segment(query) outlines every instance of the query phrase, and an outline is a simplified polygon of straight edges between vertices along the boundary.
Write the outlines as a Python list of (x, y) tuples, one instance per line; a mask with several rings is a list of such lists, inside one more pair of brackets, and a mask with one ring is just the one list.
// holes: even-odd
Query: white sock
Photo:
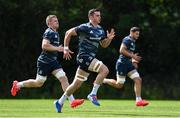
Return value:
[(24, 86), (23, 82), (18, 82), (17, 85), (18, 89), (19, 88), (25, 87)]
[(63, 104), (68, 97), (67, 95), (63, 94), (59, 100), (58, 99), (59, 104), (63, 105)]
[(68, 98), (70, 102), (70, 103), (74, 100), (75, 100), (74, 96), (72, 95), (71, 94)]
[(142, 100), (142, 98), (138, 96), (136, 97), (136, 101), (138, 101)]
[(92, 95), (92, 94), (96, 95), (98, 90), (100, 86), (99, 84), (94, 83), (93, 89), (92, 90), (90, 94)]

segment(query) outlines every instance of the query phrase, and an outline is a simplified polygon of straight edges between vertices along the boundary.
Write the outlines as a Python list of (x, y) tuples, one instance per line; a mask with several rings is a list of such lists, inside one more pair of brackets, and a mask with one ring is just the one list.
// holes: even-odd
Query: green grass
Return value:
[(69, 107), (69, 104), (67, 100), (65, 104), (64, 103), (63, 109), (63, 113), (56, 113), (53, 104), (53, 100), (48, 100), (39, 99), (35, 100), (0, 100), (0, 118), (87, 118), (97, 118), (95, 117), (102, 118), (114, 118), (118, 117), (127, 118), (142, 118), (146, 117), (153, 118), (157, 117), (158, 118), (163, 118), (170, 117), (175, 118), (179, 117), (180, 118), (180, 101), (150, 101), (150, 105), (146, 107), (136, 107), (133, 100), (100, 100), (101, 106), (99, 107), (94, 106), (90, 101), (85, 101), (85, 103), (77, 108), (73, 109)]

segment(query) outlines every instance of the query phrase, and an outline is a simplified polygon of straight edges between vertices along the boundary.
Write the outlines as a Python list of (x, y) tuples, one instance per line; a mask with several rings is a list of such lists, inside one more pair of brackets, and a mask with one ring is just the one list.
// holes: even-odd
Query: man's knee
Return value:
[(141, 84), (142, 82), (142, 80), (139, 74), (136, 70), (134, 70), (130, 72), (129, 71), (128, 76), (133, 80), (135, 80), (133, 81), (137, 84)]
[(77, 81), (75, 82), (81, 81), (82, 82), (87, 80), (87, 76), (80, 74), (77, 72), (75, 76), (75, 79), (79, 81)]
[(66, 75), (64, 71), (62, 70), (64, 69), (59, 69), (58, 72), (57, 72), (53, 75), (58, 79), (62, 78), (66, 78)]
[(119, 75), (117, 71), (116, 77), (117, 79), (116, 85), (117, 83), (120, 87), (121, 84), (123, 87), (124, 82), (125, 84), (126, 78), (127, 77)]
[(101, 68), (100, 69), (99, 73), (101, 73), (106, 76), (109, 74), (109, 69), (103, 64)]
[(42, 87), (44, 83), (44, 82), (38, 80), (34, 81), (36, 82), (36, 87)]
[(68, 80), (66, 76), (62, 77), (57, 79), (61, 82), (59, 83), (62, 83), (68, 82)]
[(139, 77), (137, 77), (133, 79), (135, 83), (140, 84), (142, 83), (142, 79)]
[(132, 70), (132, 71), (128, 73), (129, 78), (134, 79), (141, 79), (139, 73), (138, 74), (137, 70)]
[(36, 83), (36, 87), (41, 87), (47, 79), (47, 76), (42, 76), (37, 74), (35, 82)]
[(105, 66), (104, 74), (105, 73), (107, 76), (109, 73), (109, 69)]

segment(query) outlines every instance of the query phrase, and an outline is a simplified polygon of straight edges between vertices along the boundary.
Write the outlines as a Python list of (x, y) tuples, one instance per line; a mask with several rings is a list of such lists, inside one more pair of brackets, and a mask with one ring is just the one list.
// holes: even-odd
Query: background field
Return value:
[(63, 109), (63, 113), (56, 113), (53, 104), (53, 100), (42, 100), (39, 99), (35, 100), (0, 100), (0, 118), (52, 118), (66, 118), (70, 117), (75, 118), (86, 118), (84, 117), (93, 118), (97, 117), (100, 118), (113, 117), (134, 118), (144, 118), (142, 117), (156, 118), (154, 117), (163, 118), (170, 117), (175, 118), (179, 117), (180, 118), (180, 101), (150, 101), (150, 105), (146, 107), (136, 107), (133, 100), (100, 100), (101, 106), (97, 107), (91, 104), (90, 101), (85, 101), (85, 103), (81, 106), (77, 108), (73, 109), (69, 107), (68, 101), (64, 104)]

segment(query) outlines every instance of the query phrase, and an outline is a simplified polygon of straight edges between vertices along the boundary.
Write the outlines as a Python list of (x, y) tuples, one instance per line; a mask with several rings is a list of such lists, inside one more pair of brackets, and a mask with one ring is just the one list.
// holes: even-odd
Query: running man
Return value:
[(136, 53), (136, 54), (134, 53), (135, 49), (135, 41), (139, 38), (140, 30), (138, 27), (132, 27), (130, 30), (130, 35), (125, 37), (123, 40), (119, 50), (120, 54), (119, 58), (116, 63), (116, 76), (117, 80), (111, 79), (107, 79), (106, 77), (103, 81), (104, 84), (107, 84), (116, 88), (122, 88), (125, 82), (125, 81), (126, 75), (134, 81), (134, 89), (136, 97), (136, 106), (145, 106), (149, 104), (149, 103), (141, 98), (141, 88), (142, 80), (137, 71), (138, 65), (142, 58)]
[[(58, 61), (57, 60), (58, 52), (63, 52), (65, 48), (60, 45), (59, 33), (57, 31), (59, 27), (59, 23), (56, 15), (48, 15), (46, 19), (46, 23), (48, 27), (45, 31), (43, 35), (42, 46), (42, 51), (37, 61), (37, 72), (36, 79), (29, 79), (24, 81), (18, 82), (16, 79), (13, 83), (13, 87), (12, 85), (11, 92), (12, 96), (16, 96), (17, 92), (22, 88), (33, 88), (40, 87), (43, 85), (47, 78), (47, 75), (51, 74), (55, 76), (59, 81), (61, 84), (63, 90), (64, 92), (69, 85), (68, 80), (65, 73), (62, 68), (62, 67)], [(75, 100), (73, 96), (74, 95), (69, 95), (68, 99), (70, 100), (70, 104), (72, 108), (73, 108), (83, 103), (84, 101), (83, 99), (79, 99)], [(71, 51), (70, 53), (72, 53)]]
[(84, 81), (86, 81), (90, 73), (90, 72), (94, 72), (98, 73), (98, 74), (94, 82), (94, 84), (93, 88), (91, 92), (87, 97), (94, 105), (99, 106), (100, 106), (100, 104), (97, 100), (97, 92), (99, 88), (102, 83), (104, 78), (108, 75), (109, 71), (107, 67), (103, 63), (103, 62), (95, 58), (99, 44), (104, 48), (108, 47), (115, 35), (115, 33), (113, 29), (112, 28), (110, 34), (107, 30), (107, 37), (102, 27), (99, 24), (101, 20), (101, 13), (99, 9), (91, 9), (88, 14), (89, 22), (87, 23), (82, 24), (76, 27), (69, 29), (66, 33), (64, 40), (64, 58), (69, 60), (71, 57), (71, 52), (69, 49), (69, 43), (72, 36), (76, 36), (78, 35), (80, 40), (79, 45), (79, 51), (77, 57), (77, 62), (79, 66), (76, 72), (76, 74), (73, 83), (67, 88), (65, 92), (59, 100), (55, 101), (55, 104), (57, 112), (61, 112), (62, 107), (65, 100), (79, 88)]

